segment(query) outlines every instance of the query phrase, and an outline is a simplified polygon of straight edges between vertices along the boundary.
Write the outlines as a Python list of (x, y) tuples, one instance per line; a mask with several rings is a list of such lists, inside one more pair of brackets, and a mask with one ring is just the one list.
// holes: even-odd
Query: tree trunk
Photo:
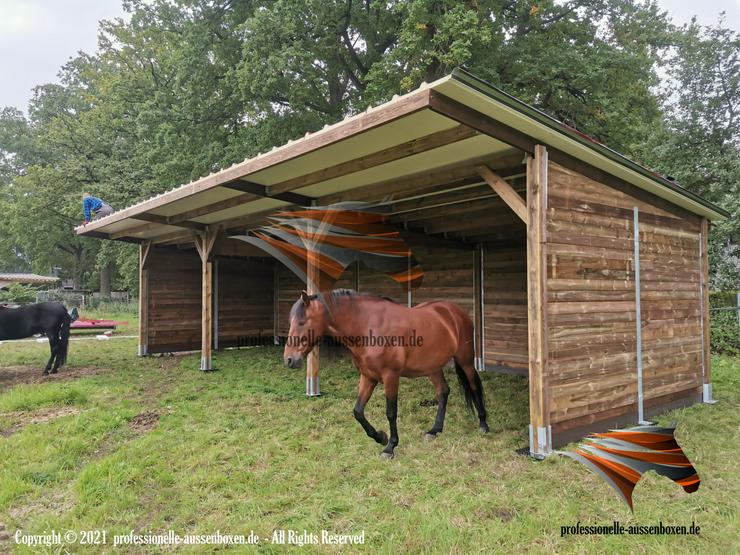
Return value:
[(113, 270), (113, 265), (109, 263), (100, 272), (100, 294), (102, 299), (110, 299), (111, 295), (111, 286)]

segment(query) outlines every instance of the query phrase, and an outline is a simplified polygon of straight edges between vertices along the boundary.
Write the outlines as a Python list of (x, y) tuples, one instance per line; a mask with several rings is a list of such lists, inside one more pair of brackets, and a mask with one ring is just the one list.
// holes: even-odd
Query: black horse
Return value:
[(0, 306), (0, 340), (22, 339), (38, 333), (44, 333), (49, 340), (51, 356), (42, 374), (56, 373), (61, 366), (66, 362), (70, 332), (71, 318), (66, 309), (61, 303), (53, 302), (46, 302), (18, 308), (11, 308)]

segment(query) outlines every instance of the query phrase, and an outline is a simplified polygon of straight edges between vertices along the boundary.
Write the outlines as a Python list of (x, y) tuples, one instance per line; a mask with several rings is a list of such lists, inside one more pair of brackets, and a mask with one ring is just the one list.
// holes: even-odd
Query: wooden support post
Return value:
[(149, 315), (149, 279), (148, 260), (151, 249), (151, 242), (146, 241), (140, 244), (139, 267), (139, 335), (138, 356), (148, 356)]
[[(306, 391), (306, 396), (311, 397), (320, 396), (319, 374), (320, 362), (320, 346), (317, 344), (309, 354), (307, 358)], [(320, 274), (319, 267), (319, 258), (316, 250), (312, 246), (308, 248), (307, 266), (307, 292), (312, 295), (319, 293)]]
[(212, 299), (213, 313), (213, 349), (217, 351), (219, 350), (219, 262), (217, 258), (213, 262), (213, 276), (212, 280), (213, 286), (213, 295)]
[(280, 345), (280, 321), (279, 304), (280, 300), (279, 291), (280, 267), (281, 265), (277, 260), (273, 260), (274, 265), (273, 274), (273, 343), (276, 347)]
[(210, 228), (202, 232), (193, 232), (194, 243), (202, 261), (202, 287), (201, 342), (201, 371), (212, 371), (213, 325), (213, 262), (212, 257), (213, 247), (218, 236), (219, 229), (217, 225), (215, 228)]
[(547, 242), (546, 233), (548, 161), (547, 151), (544, 146), (536, 145), (534, 157), (527, 159), (527, 268), (529, 351), (530, 454), (539, 460), (552, 452), (548, 379), (547, 310), (547, 276), (546, 253)]
[(526, 225), (528, 219), (528, 210), (527, 205), (520, 195), (515, 191), (511, 185), (485, 165), (479, 165), (476, 168), (480, 175), (499, 196), (515, 213)]
[(480, 371), (485, 369), (483, 342), (483, 300), (482, 267), (483, 245), (478, 243), (475, 250), (474, 255), (473, 285), (474, 303), (474, 340), (475, 362), (476, 369)]
[(710, 331), (709, 308), (710, 310), (709, 293), (709, 278), (708, 245), (710, 226), (709, 220), (702, 217), (700, 235), (700, 256), (701, 305), (702, 351), (702, 369), (703, 383), (702, 398), (703, 402), (711, 404), (716, 403), (712, 395), (711, 368)]

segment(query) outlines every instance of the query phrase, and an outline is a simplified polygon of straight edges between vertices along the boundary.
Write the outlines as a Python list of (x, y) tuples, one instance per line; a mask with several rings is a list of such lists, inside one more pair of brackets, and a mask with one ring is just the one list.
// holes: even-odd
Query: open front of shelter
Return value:
[[(475, 324), (475, 352), (477, 369), (524, 373), (529, 378), (530, 452), (539, 458), (587, 432), (639, 421), (668, 408), (712, 399), (709, 349), (707, 240), (710, 221), (727, 217), (724, 211), (464, 71), (458, 69), (449, 76), (288, 144), (110, 215), (76, 230), (85, 236), (140, 243), (140, 354), (200, 349), (202, 370), (211, 369), (212, 350), (287, 336), (289, 309), (306, 286), (296, 275), (265, 252), (237, 238), (262, 225), (276, 211), (358, 200), (383, 208), (388, 223), (400, 232), (425, 272), (421, 287), (408, 291), (387, 276), (358, 263), (350, 265), (335, 286), (383, 295), (412, 306), (428, 300), (452, 300), (468, 311)], [(308, 365), (307, 394), (319, 394), (318, 365)]]

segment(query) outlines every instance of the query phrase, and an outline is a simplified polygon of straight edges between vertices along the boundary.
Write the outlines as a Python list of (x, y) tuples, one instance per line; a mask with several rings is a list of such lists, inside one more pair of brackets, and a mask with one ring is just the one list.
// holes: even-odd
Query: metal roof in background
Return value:
[(0, 282), (8, 282), (28, 284), (53, 284), (60, 280), (60, 278), (52, 276), (44, 276), (35, 274), (19, 273), (0, 273)]

